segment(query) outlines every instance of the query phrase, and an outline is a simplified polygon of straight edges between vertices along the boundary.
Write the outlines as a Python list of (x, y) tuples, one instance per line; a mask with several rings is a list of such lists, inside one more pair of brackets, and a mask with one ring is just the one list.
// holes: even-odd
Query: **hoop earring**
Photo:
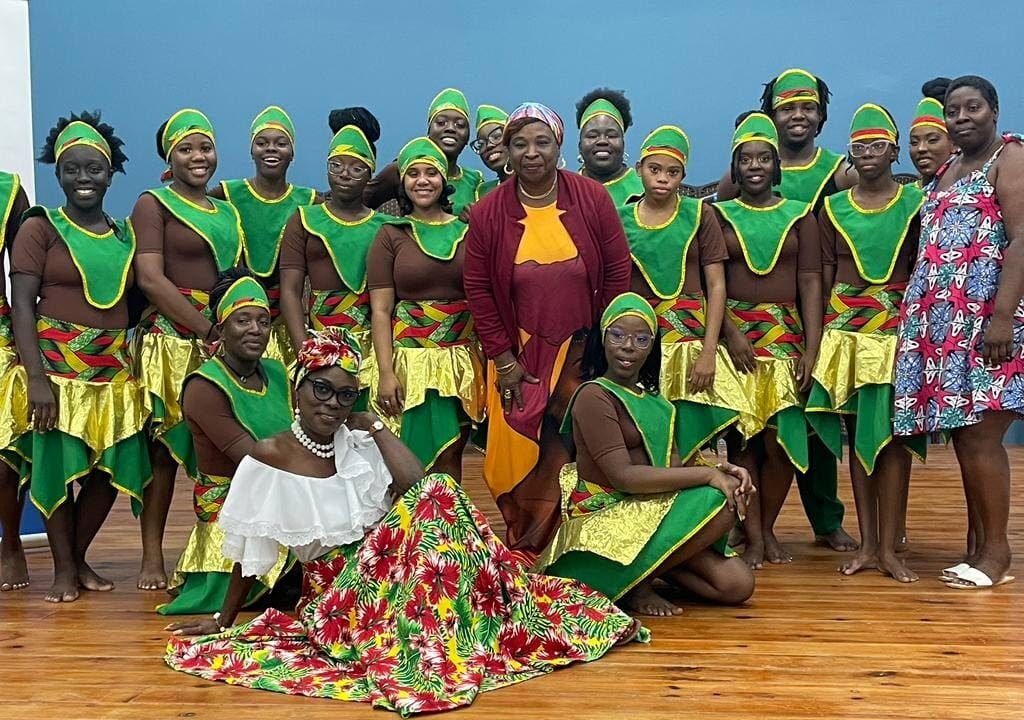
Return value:
[(510, 167), (509, 162), (510, 161), (506, 161), (505, 165), (503, 166), (503, 170), (506, 176), (510, 176), (514, 174), (514, 170)]
[(578, 164), (583, 165), (584, 163), (584, 159), (581, 153), (578, 153), (577, 158), (577, 160)]
[(629, 164), (630, 158), (629, 153), (624, 151), (623, 156), (623, 160), (625, 164)]
[(565, 168), (567, 164), (565, 159), (564, 156), (560, 156), (559, 160), (557, 164), (557, 169), (563, 169)]

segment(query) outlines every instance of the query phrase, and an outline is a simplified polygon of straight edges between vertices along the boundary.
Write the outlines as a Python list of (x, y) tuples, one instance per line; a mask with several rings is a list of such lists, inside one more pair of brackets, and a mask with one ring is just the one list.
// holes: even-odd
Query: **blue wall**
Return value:
[[(734, 116), (758, 103), (762, 83), (787, 66), (804, 66), (826, 78), (835, 94), (822, 142), (836, 149), (844, 146), (848, 119), (858, 104), (870, 100), (887, 105), (905, 127), (916, 103), (921, 82), (935, 75), (982, 74), (994, 81), (1003, 99), (1002, 127), (1024, 130), (1024, 80), (1019, 71), (1020, 28), (1024, 27), (1024, 2), (999, 2), (986, 5), (984, 23), (962, 4), (937, 0), (929, 4), (868, 1), (846, 4), (815, 1), (630, 3), (621, 0), (486, 2), (360, 2), (236, 0), (177, 0), (173, 3), (101, 0), (42, 0), (30, 3), (34, 128), (37, 145), (60, 113), (99, 107), (126, 142), (129, 175), (117, 178), (107, 201), (110, 213), (127, 214), (140, 190), (158, 183), (161, 166), (153, 146), (158, 123), (183, 104), (207, 111), (219, 133), (220, 179), (250, 173), (247, 131), (251, 117), (267, 103), (287, 107), (298, 128), (298, 155), (290, 179), (322, 187), (329, 108), (362, 103), (376, 112), (384, 128), (379, 153), (389, 159), (406, 140), (424, 131), (426, 105), (437, 90), (449, 84), (463, 88), (472, 103), (490, 102), (509, 108), (527, 98), (552, 104), (571, 124), (574, 100), (597, 84), (626, 89), (635, 109), (635, 126), (627, 141), (633, 155), (647, 130), (664, 123), (681, 124), (694, 142), (688, 180), (696, 184), (717, 179), (725, 165)], [(43, 167), (37, 176), (38, 200), (49, 205), (62, 200), (49, 168)], [(576, 135), (570, 130), (565, 155), (574, 168)], [(960, 27), (973, 34), (954, 39), (944, 43)], [(774, 18), (764, 16), (769, 8), (786, 8)], [(467, 151), (467, 165), (480, 165)]]

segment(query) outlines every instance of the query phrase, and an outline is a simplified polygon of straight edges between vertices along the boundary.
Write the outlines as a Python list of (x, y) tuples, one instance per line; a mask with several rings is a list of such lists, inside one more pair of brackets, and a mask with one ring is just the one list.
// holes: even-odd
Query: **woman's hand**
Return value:
[(1010, 360), (1013, 354), (1013, 344), (1012, 319), (998, 314), (994, 314), (983, 336), (983, 358), (988, 367), (994, 367)]
[(539, 380), (526, 371), (517, 361), (515, 365), (508, 373), (497, 375), (497, 385), (501, 399), (503, 410), (507, 414), (512, 412), (513, 402), (519, 410), (524, 410), (524, 403), (521, 390), (521, 383), (538, 384)]
[(402, 413), (404, 405), (404, 390), (401, 384), (393, 372), (381, 374), (378, 387), (378, 403), (383, 412), (390, 417), (397, 417)]
[(738, 332), (726, 333), (726, 345), (728, 353), (737, 371), (741, 373), (750, 373), (756, 370), (756, 360), (752, 345), (745, 335), (737, 331)]
[(803, 393), (809, 392), (813, 383), (813, 371), (817, 357), (816, 353), (805, 352), (797, 362), (794, 372), (794, 377), (798, 384), (798, 390)]
[(34, 430), (38, 432), (46, 432), (55, 427), (58, 419), (58, 412), (57, 403), (49, 380), (45, 375), (29, 378), (28, 387), (28, 397), (31, 417)]
[(373, 424), (379, 420), (376, 414), (369, 412), (351, 412), (346, 422), (346, 426), (351, 430), (358, 430), (368, 432), (372, 429)]
[(748, 504), (753, 494), (756, 490), (746, 469), (730, 463), (723, 463), (712, 469), (712, 477), (708, 484), (722, 492), (726, 497), (728, 509), (735, 511), (741, 520), (745, 518)]
[(713, 385), (715, 377), (715, 349), (711, 348), (702, 350), (697, 359), (691, 371), (689, 378), (690, 388), (691, 392), (701, 392), (708, 389)]
[(743, 467), (726, 461), (719, 464), (718, 469), (725, 474), (730, 475), (736, 478), (740, 481), (740, 486), (736, 491), (735, 497), (738, 507), (742, 504), (744, 516), (746, 512), (746, 508), (749, 504), (757, 490), (752, 481), (749, 471)]
[(213, 618), (207, 618), (202, 620), (189, 620), (173, 623), (165, 627), (165, 631), (170, 631), (173, 635), (180, 636), (195, 636), (217, 634), (221, 632), (219, 621)]

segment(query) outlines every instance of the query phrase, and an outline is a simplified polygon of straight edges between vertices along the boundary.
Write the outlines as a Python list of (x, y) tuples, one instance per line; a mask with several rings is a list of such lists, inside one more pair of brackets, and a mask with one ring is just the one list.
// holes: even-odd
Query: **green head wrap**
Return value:
[(657, 317), (653, 308), (649, 302), (636, 293), (628, 292), (620, 295), (613, 299), (601, 317), (600, 326), (603, 333), (618, 319), (625, 316), (634, 316), (643, 319), (652, 333), (656, 333), (657, 325)]
[(756, 112), (747, 116), (734, 131), (732, 142), (732, 152), (735, 152), (740, 145), (753, 141), (760, 141), (768, 143), (777, 150), (779, 146), (778, 132), (771, 118), (762, 113)]
[(623, 132), (625, 131), (624, 119), (619, 111), (614, 104), (603, 98), (598, 98), (588, 105), (580, 117), (579, 129), (581, 129), (592, 119), (600, 115), (605, 115), (612, 118), (618, 125)]
[(503, 127), (506, 125), (509, 116), (507, 112), (493, 105), (483, 104), (477, 108), (475, 122), (475, 127), (478, 132), (484, 126), (488, 124), (497, 124)]
[(275, 129), (284, 132), (293, 144), (295, 140), (295, 131), (293, 123), (287, 112), (280, 107), (272, 104), (260, 112), (254, 119), (251, 125), (250, 131), (250, 135), (253, 140), (261, 131), (268, 129)]
[(930, 97), (926, 97), (921, 100), (918, 105), (911, 126), (911, 130), (921, 127), (932, 127), (937, 129), (946, 134), (949, 134), (944, 121), (944, 111), (943, 104), (939, 101)]
[(817, 78), (806, 70), (796, 68), (785, 71), (776, 78), (773, 86), (771, 106), (773, 110), (781, 106), (795, 102), (812, 101), (820, 104), (821, 100), (818, 89), (818, 83)]
[(355, 158), (366, 164), (371, 172), (375, 171), (376, 165), (375, 154), (370, 143), (361, 129), (354, 125), (346, 125), (339, 129), (332, 139), (329, 147), (328, 160), (340, 156), (346, 156)]
[(110, 164), (112, 156), (111, 148), (106, 140), (94, 127), (83, 121), (76, 120), (69, 123), (58, 135), (55, 142), (55, 162), (59, 162), (60, 156), (72, 147), (81, 145), (91, 147), (100, 152)]
[(641, 160), (652, 155), (664, 155), (677, 160), (685, 166), (688, 161), (690, 153), (690, 145), (688, 137), (681, 128), (671, 125), (664, 125), (657, 128), (646, 137), (641, 147)]
[(161, 136), (161, 146), (165, 156), (169, 156), (172, 150), (183, 138), (195, 133), (203, 134), (215, 143), (215, 139), (213, 127), (208, 118), (200, 111), (193, 109), (182, 109), (173, 114), (169, 119)]
[(401, 150), (398, 157), (400, 176), (404, 178), (409, 168), (414, 164), (425, 163), (433, 166), (439, 170), (443, 176), (447, 177), (448, 167), (447, 158), (437, 144), (427, 137), (419, 137), (408, 142)]
[(268, 297), (264, 289), (254, 278), (247, 276), (238, 279), (230, 286), (221, 299), (216, 308), (217, 323), (221, 323), (234, 312), (245, 307), (258, 307), (269, 311), (270, 307)]
[(439, 112), (450, 110), (458, 112), (465, 116), (466, 120), (470, 121), (470, 109), (469, 104), (465, 96), (460, 90), (453, 88), (446, 88), (437, 94), (430, 104), (428, 111), (428, 125)]
[(876, 104), (866, 103), (857, 109), (852, 119), (850, 129), (850, 142), (869, 142), (877, 140), (885, 140), (894, 144), (898, 143), (898, 132), (893, 121), (885, 110)]

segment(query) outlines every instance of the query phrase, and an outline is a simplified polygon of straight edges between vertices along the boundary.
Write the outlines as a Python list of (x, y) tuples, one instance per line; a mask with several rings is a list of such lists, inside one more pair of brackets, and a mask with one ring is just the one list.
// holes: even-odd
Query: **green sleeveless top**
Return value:
[(455, 255), (459, 246), (468, 230), (468, 226), (454, 217), (447, 221), (439, 223), (431, 223), (419, 220), (410, 216), (389, 217), (382, 223), (409, 227), (413, 238), (423, 253), (432, 258), (444, 261), (451, 260)]
[(458, 217), (465, 207), (475, 202), (478, 198), (477, 192), (479, 187), (483, 182), (483, 173), (471, 168), (460, 167), (460, 175), (455, 178), (448, 178), (446, 182), (455, 188), (455, 193), (449, 197), (453, 207), (452, 214)]
[(659, 226), (644, 225), (639, 218), (639, 202), (620, 206), (618, 210), (629, 245), (633, 260), (655, 294), (662, 299), (672, 299), (678, 297), (682, 290), (685, 280), (687, 252), (699, 228), (703, 203), (695, 199), (679, 197), (674, 215), (667, 222)]
[(630, 197), (636, 195), (641, 195), (645, 192), (642, 180), (636, 172), (634, 168), (630, 167), (620, 177), (603, 184), (611, 197), (615, 206), (618, 207), (626, 204)]
[(2, 251), (5, 243), (7, 227), (12, 209), (19, 190), (21, 186), (20, 177), (16, 174), (0, 171), (0, 251)]
[(851, 190), (846, 190), (825, 198), (824, 207), (835, 229), (847, 242), (861, 278), (872, 284), (880, 284), (888, 282), (912, 221), (924, 203), (924, 194), (919, 188), (908, 185), (900, 185), (898, 192), (885, 207), (872, 210), (859, 207), (853, 198)]
[(568, 405), (560, 431), (564, 435), (572, 432), (572, 408), (580, 390), (588, 384), (596, 384), (613, 395), (620, 401), (635, 424), (642, 437), (646, 453), (653, 467), (668, 468), (671, 463), (672, 442), (674, 437), (675, 409), (671, 402), (659, 395), (655, 395), (641, 390), (632, 390), (603, 377), (600, 377), (582, 384), (573, 395)]
[(242, 386), (234, 374), (227, 368), (219, 357), (213, 357), (205, 362), (188, 376), (201, 376), (211, 382), (225, 393), (236, 419), (254, 439), (258, 441), (288, 429), (292, 422), (291, 386), (285, 365), (277, 360), (265, 358), (259, 360), (265, 375), (266, 383), (262, 390), (251, 390)]
[(479, 200), (498, 187), (501, 180), (495, 179), (493, 180), (484, 182), (477, 188), (476, 199)]
[(94, 233), (74, 223), (66, 214), (63, 208), (51, 209), (36, 205), (27, 211), (22, 218), (45, 217), (67, 248), (82, 280), (83, 293), (88, 303), (97, 309), (104, 310), (114, 307), (123, 297), (136, 246), (136, 239), (130, 221), (110, 219), (114, 226), (103, 234)]
[(281, 233), (297, 207), (312, 205), (316, 197), (315, 189), (290, 184), (285, 194), (278, 199), (268, 200), (258, 194), (247, 179), (221, 181), (221, 186), (227, 199), (236, 209), (240, 215), (243, 232), (243, 242), (246, 266), (256, 275), (266, 277), (272, 275), (277, 263), (281, 242)]
[(797, 221), (807, 215), (811, 210), (811, 205), (807, 203), (784, 199), (775, 205), (763, 208), (751, 206), (738, 199), (714, 203), (716, 207), (735, 232), (747, 265), (753, 273), (765, 276), (772, 271), (779, 257), (786, 237)]
[(213, 256), (219, 273), (237, 264), (242, 252), (244, 234), (239, 213), (231, 203), (213, 198), (208, 198), (214, 209), (207, 209), (183, 197), (168, 186), (145, 190), (157, 199), (171, 214), (201, 237), (208, 245)]
[(842, 163), (843, 156), (824, 148), (819, 147), (813, 160), (808, 164), (804, 166), (782, 168), (782, 183), (774, 188), (782, 197), (801, 202), (807, 203), (814, 207), (826, 184)]
[(361, 293), (365, 290), (366, 280), (366, 260), (369, 249), (381, 226), (395, 219), (391, 216), (373, 211), (363, 219), (352, 222), (343, 220), (332, 213), (326, 203), (315, 205), (303, 206), (298, 208), (300, 219), (305, 230), (323, 242), (331, 258), (333, 266), (344, 284), (354, 293)]

